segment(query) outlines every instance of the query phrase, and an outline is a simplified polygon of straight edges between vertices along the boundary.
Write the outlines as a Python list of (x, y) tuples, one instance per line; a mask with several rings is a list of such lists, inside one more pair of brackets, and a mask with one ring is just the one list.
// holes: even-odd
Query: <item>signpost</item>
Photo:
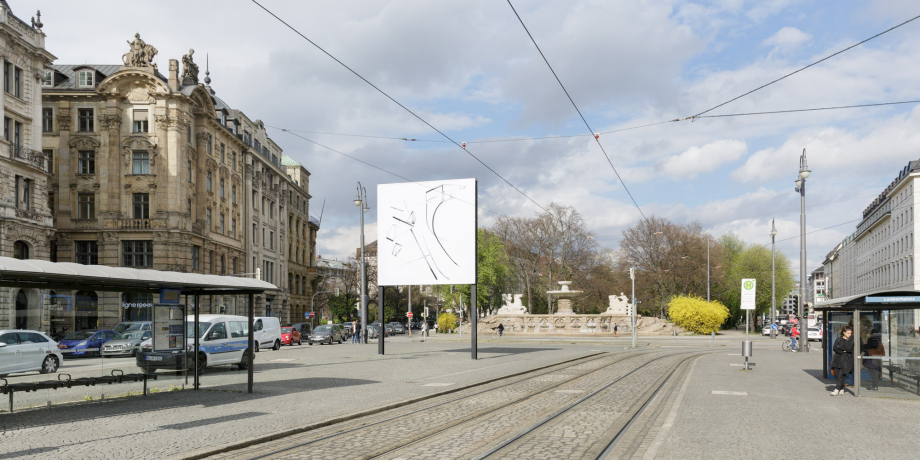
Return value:
[(756, 279), (742, 279), (741, 294), (741, 309), (746, 310), (746, 333), (742, 348), (742, 354), (745, 360), (745, 370), (749, 370), (748, 360), (752, 353), (752, 344), (749, 340), (750, 316), (750, 311), (756, 309)]

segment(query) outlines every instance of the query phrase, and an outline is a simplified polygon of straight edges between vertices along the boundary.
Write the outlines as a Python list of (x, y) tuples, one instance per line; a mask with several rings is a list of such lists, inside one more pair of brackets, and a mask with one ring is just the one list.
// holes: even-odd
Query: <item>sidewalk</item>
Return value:
[(695, 365), (683, 398), (678, 401), (673, 426), (661, 428), (665, 433), (656, 458), (677, 459), (700, 458), (917, 458), (916, 434), (920, 423), (920, 401), (855, 397), (849, 391), (846, 396), (829, 397), (833, 383), (820, 378), (822, 366), (820, 344), (813, 343), (812, 352), (795, 354), (781, 351), (779, 341), (756, 349), (751, 360), (755, 365), (752, 371), (742, 371), (740, 367), (730, 365), (743, 363), (740, 347), (702, 357)]

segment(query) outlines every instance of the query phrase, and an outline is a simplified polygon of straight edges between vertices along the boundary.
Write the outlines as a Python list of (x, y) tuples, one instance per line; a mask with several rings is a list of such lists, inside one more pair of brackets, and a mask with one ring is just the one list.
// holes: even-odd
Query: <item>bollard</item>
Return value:
[(742, 341), (742, 355), (745, 361), (745, 370), (749, 370), (748, 360), (752, 355), (752, 341)]
[(714, 342), (714, 338), (715, 334), (714, 331), (712, 332), (711, 333), (711, 337)]

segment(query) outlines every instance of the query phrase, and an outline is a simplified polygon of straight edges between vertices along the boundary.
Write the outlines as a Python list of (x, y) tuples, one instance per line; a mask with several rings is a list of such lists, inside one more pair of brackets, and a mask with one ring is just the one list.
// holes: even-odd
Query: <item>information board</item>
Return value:
[(180, 305), (169, 305), (155, 304), (153, 308), (153, 350), (156, 352), (181, 351), (186, 349), (185, 316), (184, 307)]
[(741, 310), (756, 310), (756, 279), (742, 279), (741, 294)]

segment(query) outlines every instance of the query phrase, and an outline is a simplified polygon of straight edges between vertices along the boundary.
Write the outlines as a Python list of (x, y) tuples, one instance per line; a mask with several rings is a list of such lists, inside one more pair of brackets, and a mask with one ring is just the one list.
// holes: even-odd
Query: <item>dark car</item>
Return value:
[(406, 328), (400, 323), (396, 322), (392, 322), (387, 324), (388, 327), (392, 327), (395, 334), (405, 334), (406, 332)]
[(302, 337), (298, 330), (292, 327), (288, 326), (289, 327), (281, 327), (281, 345), (293, 345), (296, 343), (298, 346), (302, 344)]
[(309, 336), (312, 328), (311, 323), (305, 322), (307, 323), (294, 323), (288, 326), (297, 330), (304, 339)]
[(334, 342), (341, 343), (345, 340), (344, 331), (339, 325), (327, 325), (318, 326), (314, 329), (309, 337), (309, 344), (311, 345), (315, 343), (326, 343), (331, 345)]
[(87, 330), (77, 331), (70, 334), (58, 343), (58, 347), (65, 358), (81, 356), (100, 356), (103, 344), (113, 339), (116, 335), (114, 330), (104, 329), (106, 330)]

